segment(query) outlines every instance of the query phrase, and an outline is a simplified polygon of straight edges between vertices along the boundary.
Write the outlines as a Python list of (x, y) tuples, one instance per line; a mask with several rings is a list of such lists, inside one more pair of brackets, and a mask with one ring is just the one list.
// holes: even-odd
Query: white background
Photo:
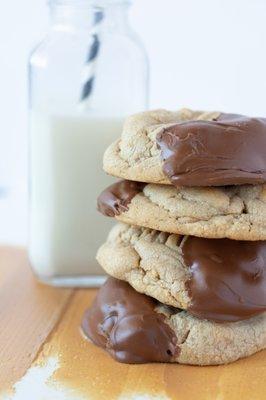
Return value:
[[(130, 13), (131, 23), (142, 38), (150, 58), (151, 70), (151, 87), (150, 106), (173, 109), (185, 106), (200, 108), (236, 111), (242, 113), (266, 116), (266, 103), (265, 99), (266, 85), (266, 0), (134, 0)], [(1, 1), (0, 25), (0, 183), (7, 187), (7, 197), (0, 196), (0, 242), (25, 244), (27, 235), (27, 81), (27, 60), (30, 50), (43, 36), (48, 26), (48, 10), (44, 0)]]

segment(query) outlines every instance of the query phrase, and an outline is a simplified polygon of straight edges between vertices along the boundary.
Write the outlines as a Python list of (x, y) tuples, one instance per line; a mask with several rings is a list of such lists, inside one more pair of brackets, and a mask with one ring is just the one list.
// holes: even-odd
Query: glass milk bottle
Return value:
[(127, 115), (147, 108), (148, 78), (148, 65), (145, 51), (140, 41), (128, 23), (127, 14), (130, 2), (126, 0), (51, 0), (49, 4), (51, 13), (51, 22), (49, 31), (45, 39), (33, 52), (30, 59), (30, 228), (29, 255), (32, 267), (36, 275), (41, 281), (55, 285), (97, 286), (104, 280), (104, 274), (95, 260), (96, 249), (104, 242), (113, 221), (100, 215), (96, 210), (96, 201), (98, 194), (113, 181), (102, 170), (102, 158), (105, 148), (113, 141), (120, 136), (124, 119)]

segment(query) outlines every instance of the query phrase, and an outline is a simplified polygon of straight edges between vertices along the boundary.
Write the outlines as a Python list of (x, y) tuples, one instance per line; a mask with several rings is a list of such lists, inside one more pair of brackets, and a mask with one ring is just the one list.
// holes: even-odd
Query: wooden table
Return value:
[(96, 290), (72, 289), (59, 289), (43, 285), (37, 282), (28, 265), (26, 253), (23, 249), (7, 248), (0, 248), (0, 394), (0, 398), (36, 400), (56, 400), (59, 393), (62, 399), (92, 399), (101, 400), (146, 398), (144, 399), (213, 400), (261, 400), (266, 398), (266, 352), (261, 352), (253, 356), (226, 366), (210, 367), (199, 367), (163, 364), (133, 365), (120, 364), (111, 359), (108, 354), (87, 341), (80, 335), (79, 326), (83, 312), (90, 303), (95, 294)]

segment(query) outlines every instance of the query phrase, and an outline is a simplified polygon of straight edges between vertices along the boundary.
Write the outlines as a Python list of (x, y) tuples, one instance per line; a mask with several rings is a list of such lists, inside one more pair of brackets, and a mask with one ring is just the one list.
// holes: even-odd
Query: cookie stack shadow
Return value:
[(197, 112), (184, 109), (176, 112), (157, 110), (133, 115), (126, 120), (121, 138), (107, 149), (104, 158), (104, 170), (109, 174), (123, 179), (104, 190), (98, 198), (98, 208), (100, 212), (119, 221), (98, 251), (97, 260), (110, 277), (99, 291), (94, 302), (83, 318), (83, 331), (95, 344), (105, 349), (118, 361), (130, 363), (157, 362), (174, 362), (197, 365), (215, 365), (228, 363), (250, 355), (266, 347), (266, 158), (266, 120), (216, 112)]

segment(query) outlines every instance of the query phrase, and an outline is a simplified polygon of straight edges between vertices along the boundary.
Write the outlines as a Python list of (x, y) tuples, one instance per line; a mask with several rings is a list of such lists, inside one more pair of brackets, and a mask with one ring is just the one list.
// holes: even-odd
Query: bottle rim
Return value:
[(84, 7), (104, 7), (114, 5), (124, 5), (131, 4), (133, 0), (48, 0), (48, 5), (51, 6), (63, 6)]

